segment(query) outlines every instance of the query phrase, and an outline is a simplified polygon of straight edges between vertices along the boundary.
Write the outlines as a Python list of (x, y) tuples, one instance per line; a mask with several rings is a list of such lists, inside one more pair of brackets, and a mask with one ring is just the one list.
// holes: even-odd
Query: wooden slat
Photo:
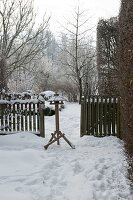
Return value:
[(98, 126), (100, 125), (98, 125), (99, 111), (99, 99), (97, 96), (95, 99), (95, 119), (96, 117), (95, 124), (95, 136), (96, 136), (100, 135), (98, 133)]
[(81, 137), (86, 133), (84, 132), (85, 126), (84, 120), (85, 116), (84, 114), (85, 112), (85, 101), (82, 97), (81, 106), (81, 116), (80, 121), (81, 119), (80, 128), (80, 137)]
[(7, 105), (9, 106), (9, 131), (12, 131), (12, 112), (11, 114), (12, 105), (11, 104)]
[(29, 111), (28, 109), (29, 113), (29, 131), (32, 131), (32, 108), (31, 110), (32, 107), (30, 102), (29, 104)]
[(8, 104), (5, 105), (4, 117), (5, 123), (4, 121), (5, 127), (5, 131), (8, 131)]
[(40, 117), (38, 124), (40, 121), (40, 125), (38, 126), (40, 126), (39, 131), (40, 129), (40, 135), (41, 137), (45, 137), (45, 130), (44, 119), (44, 115), (43, 104), (41, 105), (40, 103), (39, 108), (39, 112), (40, 114), (39, 119)]
[(15, 112), (16, 112), (15, 108), (15, 104), (13, 104), (12, 109), (13, 107), (12, 113), (13, 111), (13, 131), (16, 131), (16, 123), (15, 116), (16, 118)]
[(17, 119), (16, 123), (17, 121), (17, 131), (21, 130), (20, 129), (20, 105), (19, 102), (16, 106), (17, 117), (16, 121)]
[(112, 135), (115, 136), (115, 129), (116, 119), (115, 121), (116, 117), (116, 105), (117, 107), (116, 102), (116, 98), (114, 97), (113, 101), (112, 114)]
[(86, 99), (85, 102), (85, 107), (86, 105), (85, 112), (85, 134), (88, 135), (88, 99)]
[[(112, 111), (111, 112), (112, 106), (112, 104), (111, 99), (113, 98), (109, 97), (108, 100), (108, 135), (111, 135), (111, 113)], [(112, 99), (112, 101), (113, 101), (113, 100)]]
[(90, 97), (88, 97), (87, 111), (88, 115), (87, 113), (87, 121), (88, 127), (87, 125), (88, 130), (87, 128), (87, 134), (90, 135)]
[[(36, 128), (38, 128), (35, 130), (39, 132), (40, 128), (40, 121), (39, 123), (40, 119), (40, 118), (39, 114), (40, 116), (39, 110), (39, 103), (37, 103), (37, 112), (36, 116), (37, 120), (36, 118), (37, 126)], [(42, 114), (42, 113), (41, 112), (41, 114)]]
[(101, 97), (99, 105), (99, 136), (101, 137), (103, 133), (102, 128), (103, 130), (103, 97)]
[(103, 133), (104, 137), (107, 133), (107, 126), (106, 128), (107, 124), (107, 98), (104, 98), (104, 105), (103, 103), (104, 107), (104, 119), (103, 128), (104, 132)]
[(83, 135), (82, 131), (83, 129), (83, 120), (82, 122), (83, 116), (83, 102), (81, 100), (81, 104), (80, 117), (80, 137), (84, 136)]
[(94, 134), (95, 128), (94, 130), (95, 124), (95, 117), (94, 119), (95, 115), (95, 108), (94, 97), (92, 97), (91, 100), (92, 101), (91, 104), (91, 132), (93, 136)]
[(24, 112), (23, 114), (24, 108), (23, 103), (21, 103), (21, 130), (24, 131)]
[(35, 114), (36, 104), (33, 104), (33, 131), (36, 131), (36, 118)]
[(25, 106), (25, 131), (28, 131), (28, 116), (27, 111), (28, 107), (28, 103), (26, 103)]
[(4, 105), (1, 105), (1, 125), (3, 128), (4, 122)]
[(118, 100), (117, 105), (117, 137), (120, 138), (121, 138), (121, 130), (120, 127), (121, 129), (120, 124), (120, 116), (121, 118), (120, 113), (120, 98), (118, 98), (117, 102)]
[(84, 101), (85, 105), (84, 103), (84, 125), (85, 123), (84, 133), (86, 136), (87, 132), (87, 120), (88, 116), (87, 111), (87, 98), (85, 98)]

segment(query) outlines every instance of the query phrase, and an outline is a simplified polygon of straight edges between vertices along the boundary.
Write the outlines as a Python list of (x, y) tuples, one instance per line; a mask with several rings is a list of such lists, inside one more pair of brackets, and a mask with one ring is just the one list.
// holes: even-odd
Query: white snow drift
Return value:
[(98, 138), (91, 136), (85, 136), (81, 138), (79, 137), (80, 105), (76, 104), (67, 104), (66, 109), (60, 112), (61, 129), (66, 135), (72, 143), (76, 146), (75, 150), (71, 149), (65, 141), (61, 140), (61, 145), (57, 146), (55, 143), (48, 148), (48, 150), (44, 150), (43, 146), (47, 143), (50, 137), (50, 133), (54, 131), (54, 116), (50, 117), (46, 117), (46, 138), (44, 139), (36, 136), (31, 133), (19, 133), (12, 135), (4, 136), (0, 136), (0, 200), (132, 200), (128, 181), (126, 177), (127, 170), (123, 150), (123, 143), (116, 137), (110, 137)]

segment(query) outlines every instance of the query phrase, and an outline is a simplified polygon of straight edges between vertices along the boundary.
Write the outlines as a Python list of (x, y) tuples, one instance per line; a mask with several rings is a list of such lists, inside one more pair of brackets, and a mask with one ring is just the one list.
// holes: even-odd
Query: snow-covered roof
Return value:
[(51, 91), (44, 91), (39, 94), (41, 95), (46, 95), (47, 97), (51, 96), (55, 94), (55, 92)]
[(56, 101), (65, 101), (66, 100), (63, 96), (56, 94), (55, 95), (51, 97), (48, 101), (50, 102), (53, 101), (51, 102)]

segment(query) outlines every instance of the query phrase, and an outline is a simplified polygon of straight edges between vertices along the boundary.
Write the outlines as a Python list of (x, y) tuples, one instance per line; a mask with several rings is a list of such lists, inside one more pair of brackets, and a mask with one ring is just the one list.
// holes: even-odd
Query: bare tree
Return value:
[(94, 60), (95, 54), (94, 47), (92, 47), (92, 44), (88, 35), (89, 31), (92, 31), (92, 29), (88, 27), (88, 23), (90, 19), (91, 18), (86, 18), (86, 14), (84, 13), (87, 11), (80, 11), (79, 4), (77, 8), (75, 11), (73, 16), (73, 20), (71, 21), (68, 20), (67, 23), (69, 26), (68, 28), (64, 26), (64, 27), (67, 32), (66, 40), (64, 36), (63, 46), (61, 47), (63, 51), (65, 56), (62, 56), (66, 59), (61, 63), (66, 67), (67, 67), (67, 76), (77, 85), (79, 93), (79, 98), (81, 102), (81, 98), (86, 92), (86, 85), (89, 84), (88, 79), (89, 75), (94, 69)]
[[(42, 22), (42, 23), (38, 25), (35, 21), (36, 17), (36, 14), (34, 13), (33, 4), (33, 0), (1, 0), (0, 3), (0, 60), (1, 58), (0, 65), (0, 90), (4, 89), (3, 88), (3, 87), (7, 87), (7, 81), (9, 76), (18, 68), (23, 68), (32, 61), (38, 56), (41, 56), (40, 52), (44, 49), (47, 45), (48, 40), (46, 36), (46, 31), (48, 27), (48, 23), (50, 18), (45, 17)], [(3, 80), (2, 78), (3, 75)]]

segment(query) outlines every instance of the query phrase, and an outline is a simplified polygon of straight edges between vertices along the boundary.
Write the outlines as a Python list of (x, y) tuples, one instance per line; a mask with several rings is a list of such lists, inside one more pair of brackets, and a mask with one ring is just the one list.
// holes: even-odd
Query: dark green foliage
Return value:
[(55, 110), (52, 109), (48, 107), (47, 106), (44, 110), (45, 117), (46, 116), (50, 116), (55, 115)]
[(119, 88), (121, 100), (121, 127), (122, 137), (125, 142), (126, 152), (127, 150), (130, 166), (130, 171), (129, 175), (132, 180), (133, 180), (133, 1), (131, 0), (121, 0), (121, 6), (119, 18), (119, 32), (120, 36), (119, 45)]
[(99, 94), (102, 95), (117, 95), (118, 93), (117, 82), (118, 78), (117, 74), (118, 66), (118, 57), (117, 53), (118, 43), (118, 19), (117, 17), (113, 17), (107, 20), (103, 19), (102, 18), (99, 22), (97, 28), (97, 62), (98, 72)]

